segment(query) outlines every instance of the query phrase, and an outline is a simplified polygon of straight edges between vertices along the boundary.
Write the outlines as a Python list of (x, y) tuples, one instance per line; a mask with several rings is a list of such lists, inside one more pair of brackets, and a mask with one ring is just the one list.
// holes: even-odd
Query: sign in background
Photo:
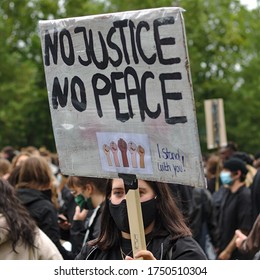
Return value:
[(206, 118), (207, 143), (207, 148), (209, 149), (213, 149), (226, 146), (227, 144), (226, 128), (224, 112), (223, 99), (210, 99), (204, 101), (205, 114)]
[(161, 8), (154, 9), (54, 20), (40, 21), (39, 26), (52, 123), (62, 174), (114, 178), (120, 173), (136, 174), (137, 178), (198, 186), (204, 186), (205, 182), (203, 173), (189, 63), (183, 17), (181, 8)]

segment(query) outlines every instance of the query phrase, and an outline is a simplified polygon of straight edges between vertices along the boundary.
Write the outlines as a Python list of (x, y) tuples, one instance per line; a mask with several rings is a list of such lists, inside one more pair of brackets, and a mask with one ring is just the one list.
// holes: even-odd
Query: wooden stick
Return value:
[[(144, 229), (142, 214), (140, 199), (140, 195), (136, 175), (130, 174), (126, 174), (118, 173), (119, 177), (123, 179), (125, 188), (127, 209), (129, 224), (131, 240), (133, 255), (134, 256), (136, 252), (146, 249), (146, 245)], [(143, 259), (142, 257), (138, 259)]]
[(135, 190), (131, 189), (127, 192), (126, 197), (127, 208), (129, 223), (133, 255), (137, 252), (141, 250), (145, 250), (146, 248), (146, 244), (144, 230), (142, 214), (140, 200), (139, 188)]

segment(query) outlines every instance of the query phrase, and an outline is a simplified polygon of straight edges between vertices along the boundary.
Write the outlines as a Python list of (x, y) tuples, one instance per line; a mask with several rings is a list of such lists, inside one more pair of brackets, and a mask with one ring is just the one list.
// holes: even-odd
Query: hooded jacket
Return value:
[(36, 222), (38, 226), (52, 241), (56, 246), (62, 255), (64, 259), (73, 259), (71, 252), (68, 252), (61, 244), (60, 239), (61, 239), (59, 226), (58, 223), (58, 215), (56, 210), (54, 206), (51, 201), (50, 197), (46, 191), (42, 191), (31, 189), (22, 188), (17, 190), (18, 197), (22, 203), (28, 210), (31, 216)]
[(19, 241), (16, 247), (16, 252), (13, 251), (12, 246), (12, 242), (10, 238), (10, 229), (7, 224), (4, 216), (0, 213), (0, 259), (3, 260), (61, 260), (63, 259), (61, 255), (56, 247), (50, 239), (37, 227), (35, 233), (35, 248), (30, 247)]

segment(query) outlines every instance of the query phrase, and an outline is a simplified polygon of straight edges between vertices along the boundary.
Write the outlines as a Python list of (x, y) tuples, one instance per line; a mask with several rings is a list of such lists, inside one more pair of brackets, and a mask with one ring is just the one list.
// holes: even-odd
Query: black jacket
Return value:
[[(193, 238), (189, 237), (180, 238), (174, 241), (170, 239), (170, 235), (165, 237), (161, 237), (153, 238), (147, 247), (147, 249), (153, 253), (154, 257), (158, 260), (206, 260), (207, 258), (203, 251), (198, 244)], [(111, 249), (107, 251), (102, 251), (96, 246), (92, 247), (88, 245), (84, 247), (76, 258), (78, 260), (120, 260), (124, 259), (124, 258), (120, 251), (120, 247), (116, 247)]]
[(22, 188), (17, 190), (17, 194), (19, 198), (23, 204), (28, 210), (31, 216), (36, 222), (38, 226), (52, 241), (56, 246), (62, 255), (64, 259), (73, 259), (73, 257), (61, 244), (60, 239), (60, 232), (57, 217), (57, 212), (48, 195), (40, 190)]

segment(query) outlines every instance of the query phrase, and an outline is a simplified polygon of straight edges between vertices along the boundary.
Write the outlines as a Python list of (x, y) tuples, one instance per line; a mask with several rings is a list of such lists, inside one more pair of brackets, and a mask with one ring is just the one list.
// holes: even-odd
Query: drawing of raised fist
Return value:
[(145, 151), (144, 149), (140, 144), (137, 149), (138, 153), (140, 157), (140, 168), (145, 168), (145, 164), (144, 159)]
[(129, 143), (128, 141), (128, 149), (131, 155), (132, 166), (133, 168), (137, 168), (136, 154), (137, 152), (137, 146), (134, 142), (130, 141)]
[(118, 141), (118, 148), (120, 149), (122, 157), (123, 166), (125, 167), (129, 167), (129, 165), (127, 155), (127, 144), (125, 140), (121, 138)]
[(114, 158), (114, 162), (116, 167), (120, 167), (120, 165), (118, 157), (118, 149), (117, 144), (113, 141), (111, 141), (110, 144), (110, 148), (112, 152)]
[(110, 147), (106, 144), (103, 145), (103, 150), (106, 156), (107, 160), (109, 166), (112, 166), (112, 161), (110, 155)]

